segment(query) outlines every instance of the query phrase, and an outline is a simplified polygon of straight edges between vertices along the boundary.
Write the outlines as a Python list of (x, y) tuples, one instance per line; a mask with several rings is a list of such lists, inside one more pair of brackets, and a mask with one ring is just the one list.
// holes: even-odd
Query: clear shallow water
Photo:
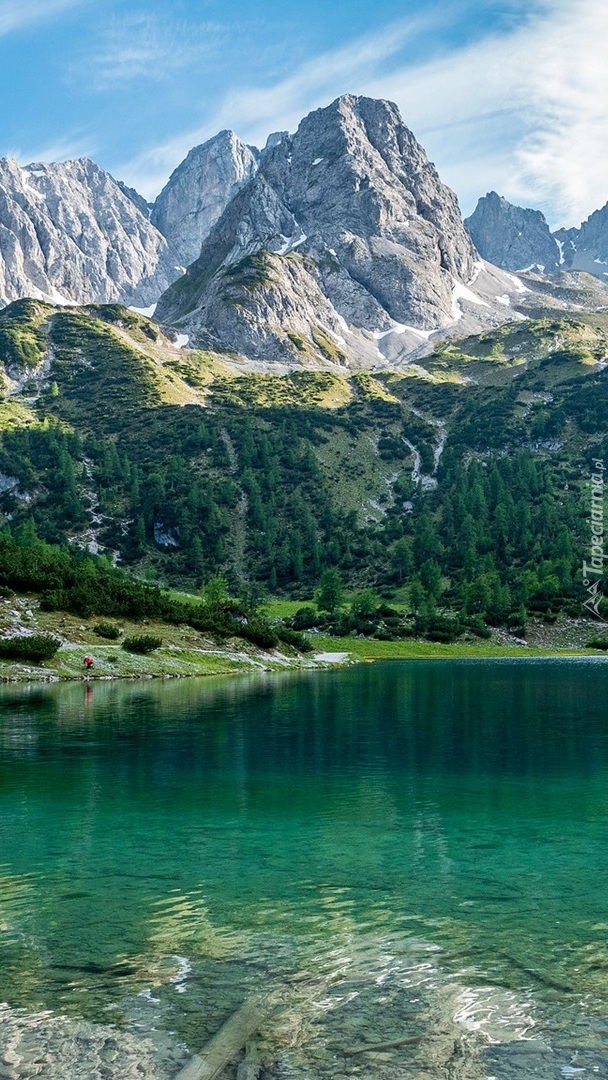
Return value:
[(187, 1050), (197, 1052), (247, 996), (271, 992), (276, 1009), (257, 1040), (270, 1077), (544, 1077), (608, 1075), (608, 663), (597, 661), (420, 661), (365, 665), (341, 671), (223, 680), (0, 689), (0, 997), (7, 1005), (0, 1017), (0, 1076), (86, 1077), (174, 1076)]

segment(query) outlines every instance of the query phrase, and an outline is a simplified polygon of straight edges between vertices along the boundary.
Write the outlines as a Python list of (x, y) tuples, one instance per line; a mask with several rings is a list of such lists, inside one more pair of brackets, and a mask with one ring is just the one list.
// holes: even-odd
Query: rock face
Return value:
[(127, 304), (150, 305), (180, 272), (166, 241), (150, 223), (140, 208), (110, 175), (87, 158), (59, 164), (33, 164), (23, 168), (14, 160), (3, 158), (0, 162), (0, 305), (25, 296), (76, 303), (120, 301)]
[(378, 357), (377, 338), (395, 328), (423, 336), (455, 320), (455, 283), (465, 285), (475, 276), (477, 253), (463, 224), (455, 196), (443, 183), (421, 147), (403, 123), (395, 104), (348, 94), (305, 118), (292, 138), (285, 135), (265, 152), (256, 175), (230, 202), (204, 242), (199, 258), (160, 300), (156, 317), (185, 329), (197, 341), (242, 352), (259, 359), (289, 360), (331, 356), (339, 362), (367, 354)]
[(516, 206), (492, 191), (478, 201), (475, 212), (464, 221), (474, 243), (483, 258), (504, 270), (518, 271), (536, 269), (548, 273), (556, 273), (560, 266), (560, 248), (550, 231), (547, 221), (541, 212)]
[(586, 271), (608, 281), (608, 202), (603, 208), (594, 212), (579, 228), (563, 229), (555, 233), (556, 240), (561, 244), (565, 266), (574, 270)]
[(480, 254), (495, 265), (507, 270), (537, 269), (547, 274), (554, 274), (560, 271), (585, 271), (606, 281), (608, 277), (608, 202), (602, 209), (595, 211), (579, 228), (561, 229), (552, 234), (541, 212), (512, 205), (493, 191), (479, 200), (474, 213), (464, 221)]
[(233, 132), (224, 130), (207, 142), (192, 149), (175, 171), (153, 205), (151, 219), (156, 228), (164, 235), (184, 268), (198, 258), (203, 241), (234, 195), (257, 171), (260, 151), (241, 142)]

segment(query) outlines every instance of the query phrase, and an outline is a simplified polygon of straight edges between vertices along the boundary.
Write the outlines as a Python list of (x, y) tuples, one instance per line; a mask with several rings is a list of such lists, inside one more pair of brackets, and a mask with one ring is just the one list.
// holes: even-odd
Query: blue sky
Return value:
[(0, 0), (0, 87), (4, 104), (0, 152), (25, 162), (87, 155), (152, 198), (190, 148), (226, 126), (234, 129), (244, 140), (261, 144), (273, 129), (294, 130), (302, 116), (347, 91), (391, 98), (469, 213), (480, 195), (493, 188), (513, 201), (542, 208), (553, 225), (577, 223), (608, 200), (606, 149), (608, 142), (608, 11), (604, 0), (444, 0), (440, 4), (413, 0), (332, 0), (268, 0), (253, 4), (236, 0), (19, 0)]

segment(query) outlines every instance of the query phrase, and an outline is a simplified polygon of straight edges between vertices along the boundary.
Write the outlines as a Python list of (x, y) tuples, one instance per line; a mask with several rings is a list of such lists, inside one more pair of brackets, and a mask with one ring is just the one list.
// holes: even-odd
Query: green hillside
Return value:
[(0, 412), (0, 511), (4, 530), (22, 537), (33, 522), (37, 535), (47, 543), (89, 546), (151, 581), (192, 589), (221, 572), (236, 593), (264, 589), (287, 596), (310, 597), (324, 569), (336, 568), (351, 593), (370, 589), (416, 612), (421, 627), (438, 625), (452, 613), (520, 629), (531, 612), (550, 621), (561, 611), (579, 614), (585, 597), (580, 568), (588, 546), (592, 457), (608, 459), (608, 321), (607, 312), (512, 322), (494, 332), (439, 346), (432, 353), (395, 372), (350, 374), (342, 368), (246, 372), (237, 357), (176, 349), (152, 322), (117, 305), (65, 310), (27, 299), (0, 311), (0, 370), (4, 381)]

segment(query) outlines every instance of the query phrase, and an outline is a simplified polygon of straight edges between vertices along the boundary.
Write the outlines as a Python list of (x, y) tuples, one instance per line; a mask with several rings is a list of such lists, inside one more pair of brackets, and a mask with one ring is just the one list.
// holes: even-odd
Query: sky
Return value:
[(295, 130), (302, 116), (347, 92), (391, 99), (436, 166), (442, 179), (456, 191), (464, 214), (472, 212), (478, 197), (493, 189), (513, 202), (543, 210), (552, 227), (576, 225), (608, 201), (608, 5), (602, 0), (351, 0), (177, 0), (0, 0), (0, 95), (3, 102), (0, 153), (25, 163), (88, 156), (152, 200), (190, 148), (228, 127), (247, 142), (263, 145), (270, 131)]

